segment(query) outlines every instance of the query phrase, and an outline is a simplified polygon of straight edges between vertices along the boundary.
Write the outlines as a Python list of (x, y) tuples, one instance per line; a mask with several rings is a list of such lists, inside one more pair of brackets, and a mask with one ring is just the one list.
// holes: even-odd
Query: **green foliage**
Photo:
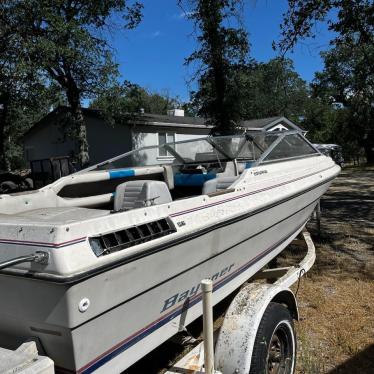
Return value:
[[(292, 61), (288, 59), (279, 58), (275, 58), (266, 63), (261, 63), (253, 61), (236, 69), (232, 69), (228, 77), (227, 86), (228, 96), (233, 99), (230, 103), (229, 109), (237, 115), (239, 125), (240, 120), (269, 117), (276, 116), (284, 116), (297, 121), (305, 115), (305, 107), (309, 99), (309, 89), (305, 81), (303, 81), (294, 69)], [(205, 97), (204, 92), (204, 87), (200, 87), (200, 90), (193, 94), (190, 107), (194, 113), (199, 113), (204, 104)], [(239, 96), (240, 100), (236, 100)]]
[(143, 109), (145, 113), (160, 114), (166, 114), (167, 110), (175, 108), (181, 105), (178, 99), (170, 97), (167, 93), (163, 94), (155, 93), (149, 91), (136, 84), (134, 84), (127, 81), (122, 85), (114, 85), (97, 97), (90, 105), (91, 108), (102, 110), (106, 119), (110, 123), (126, 123), (128, 118), (139, 114)]
[(117, 67), (112, 58), (112, 52), (106, 37), (115, 14), (123, 17), (124, 27), (128, 29), (134, 28), (141, 19), (141, 5), (137, 1), (130, 7), (125, 0), (82, 0), (78, 1), (62, 0), (6, 0), (5, 13), (13, 15), (14, 23), (11, 32), (17, 39), (21, 40), (26, 59), (32, 70), (41, 74), (59, 86), (71, 108), (71, 116), (73, 123), (73, 130), (72, 137), (76, 139), (79, 147), (78, 159), (82, 165), (88, 162), (88, 148), (85, 126), (81, 108), (81, 99), (90, 99), (113, 84), (117, 76)]
[(48, 114), (51, 109), (63, 102), (59, 95), (57, 87), (53, 86), (47, 86), (41, 84), (36, 87), (32, 87), (32, 91), (29, 91), (28, 97), (23, 97), (22, 100), (13, 100), (9, 108), (8, 118), (10, 125), (6, 130), (6, 154), (10, 169), (17, 169), (26, 167), (24, 157), (23, 143), (22, 138), (25, 132), (31, 128), (34, 124)]
[[(284, 23), (282, 27), (282, 38), (277, 46), (284, 52), (293, 47), (299, 38), (314, 36), (314, 26), (317, 22), (327, 20), (330, 29), (337, 34), (331, 42), (332, 49), (322, 54), (325, 64), (324, 71), (317, 73), (313, 86), (314, 96), (325, 104), (340, 103), (345, 107), (329, 117), (325, 125), (325, 133), (336, 132), (335, 138), (346, 148), (355, 149), (364, 148), (368, 163), (374, 163), (374, 17), (374, 2), (370, 0), (289, 0), (289, 10), (284, 16)], [(309, 124), (316, 129), (320, 126), (312, 123), (309, 117)], [(336, 11), (337, 17), (332, 16), (332, 11)], [(326, 135), (327, 139), (331, 139), (331, 136)]]
[(255, 118), (262, 118), (282, 115), (295, 120), (304, 115), (304, 108), (308, 99), (309, 92), (306, 82), (300, 78), (299, 74), (294, 69), (291, 59), (275, 58), (266, 63), (256, 63), (248, 72), (246, 76), (246, 83), (242, 85), (245, 91), (243, 96), (245, 97), (244, 106), (242, 110), (242, 117), (246, 119)]
[(11, 2), (2, 2), (0, 5), (0, 169), (4, 169), (8, 170), (23, 166), (23, 152), (20, 138), (25, 131), (30, 127), (33, 122), (39, 119), (48, 112), (53, 103), (57, 100), (57, 96), (55, 88), (48, 82), (44, 78), (40, 71), (33, 68), (28, 58), (23, 38), (15, 31), (18, 26), (17, 14), (11, 11)]
[[(214, 133), (225, 133), (235, 131), (236, 123), (241, 119), (236, 107), (241, 105), (242, 91), (234, 88), (239, 79), (237, 72), (246, 64), (249, 47), (247, 34), (240, 22), (240, 11), (242, 4), (242, 0), (179, 0), (178, 2), (190, 20), (194, 22), (198, 47), (186, 60), (186, 64), (196, 64), (197, 67), (193, 79), (198, 79), (199, 89), (194, 95), (195, 106), (198, 110), (198, 114), (208, 119), (215, 126)], [(231, 26), (236, 24), (236, 27)]]
[(374, 36), (374, 4), (372, 0), (288, 0), (289, 7), (283, 18), (283, 23), (281, 26), (281, 39), (277, 46), (284, 52), (293, 48), (300, 38), (315, 37), (315, 25), (319, 22), (327, 20), (330, 30), (337, 33), (332, 43), (343, 43), (348, 41), (352, 38), (353, 34), (359, 35), (359, 39), (360, 44), (373, 44)]
[[(304, 115), (303, 107), (308, 99), (308, 87), (295, 71), (291, 60), (280, 58), (273, 59), (266, 63), (259, 63), (248, 58), (249, 47), (248, 36), (240, 21), (241, 1), (204, 1), (187, 1), (189, 18), (194, 22), (197, 33), (198, 49), (185, 60), (187, 64), (195, 63), (198, 67), (195, 76), (198, 80), (198, 90), (191, 93), (191, 102), (188, 106), (188, 110), (192, 113), (209, 119), (216, 127), (214, 131), (220, 133), (233, 132), (242, 120), (283, 115), (297, 120), (300, 116)], [(233, 24), (235, 19), (237, 27), (228, 26)]]
[(127, 21), (126, 26), (132, 28), (140, 21), (140, 6), (137, 2), (133, 8), (129, 8), (124, 0), (87, 1), (47, 0), (43, 1), (35, 0), (17, 1), (12, 10), (18, 15), (18, 31), (22, 36), (26, 44), (28, 56), (37, 68), (46, 73), (61, 86), (69, 101), (88, 99), (110, 84), (117, 74), (117, 66), (112, 59), (112, 51), (105, 35), (114, 14), (122, 14)]

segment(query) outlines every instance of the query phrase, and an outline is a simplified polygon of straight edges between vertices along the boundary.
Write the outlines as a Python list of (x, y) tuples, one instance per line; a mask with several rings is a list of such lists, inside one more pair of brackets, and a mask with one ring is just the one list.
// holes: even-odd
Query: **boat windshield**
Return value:
[(320, 153), (299, 133), (294, 131), (272, 132), (253, 131), (239, 135), (198, 138), (184, 141), (166, 143), (156, 146), (148, 146), (137, 149), (103, 162), (81, 171), (98, 170), (104, 170), (129, 167), (152, 166), (169, 164), (178, 165), (220, 164), (224, 162), (235, 160), (256, 163), (275, 162), (273, 161), (289, 158), (306, 156)]

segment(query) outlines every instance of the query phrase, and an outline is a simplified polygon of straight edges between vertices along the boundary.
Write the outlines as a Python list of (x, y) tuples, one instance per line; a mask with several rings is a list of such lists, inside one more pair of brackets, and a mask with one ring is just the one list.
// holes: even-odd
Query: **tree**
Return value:
[(12, 34), (10, 30), (11, 22), (10, 14), (7, 13), (6, 5), (2, 2), (0, 5), (0, 170), (3, 169), (10, 170), (10, 166), (6, 157), (7, 139), (6, 133), (9, 122), (10, 103), (13, 97), (16, 97), (15, 86), (16, 82), (15, 82), (19, 65), (15, 63), (18, 59), (17, 52), (19, 51), (16, 46), (16, 40), (12, 39)]
[[(231, 70), (228, 81), (228, 85), (231, 91), (241, 99), (231, 103), (231, 109), (240, 119), (238, 125), (241, 119), (263, 118), (277, 116), (285, 116), (297, 121), (305, 115), (305, 106), (310, 94), (307, 84), (300, 77), (294, 69), (292, 59), (276, 58), (265, 63), (252, 61), (240, 67), (240, 69)], [(189, 105), (189, 109), (194, 113), (199, 113), (203, 104), (200, 91), (196, 92), (192, 101)]]
[(10, 170), (12, 168), (22, 166), (22, 148), (19, 144), (19, 138), (31, 125), (35, 121), (47, 113), (55, 99), (55, 91), (49, 87), (38, 70), (33, 69), (28, 60), (25, 51), (25, 46), (21, 37), (14, 31), (17, 27), (17, 20), (14, 13), (10, 12), (10, 4), (3, 1), (0, 5), (0, 169)]
[[(198, 79), (199, 90), (193, 94), (194, 100), (198, 102), (200, 107), (198, 114), (209, 119), (214, 126), (214, 133), (231, 133), (235, 131), (236, 123), (241, 120), (240, 113), (236, 110), (236, 106), (241, 105), (241, 91), (234, 87), (238, 77), (236, 73), (246, 64), (249, 47), (247, 34), (240, 22), (240, 9), (242, 5), (242, 0), (178, 0), (179, 5), (181, 6), (188, 18), (194, 22), (195, 30), (197, 34), (196, 38), (199, 46), (186, 60), (186, 65), (195, 63), (199, 65), (193, 78)], [(235, 19), (237, 23), (237, 27), (230, 26)]]
[(292, 119), (297, 120), (304, 115), (304, 110), (305, 104), (308, 99), (309, 92), (305, 81), (301, 79), (299, 75), (294, 69), (292, 60), (281, 58), (275, 58), (265, 63), (256, 63), (249, 69), (244, 77), (245, 83), (241, 85), (244, 90), (243, 96), (245, 97), (241, 115), (244, 119), (269, 117), (276, 116), (285, 116)]
[(22, 37), (29, 59), (37, 70), (45, 72), (49, 80), (56, 82), (64, 93), (71, 110), (71, 117), (73, 133), (69, 135), (78, 140), (78, 160), (82, 166), (88, 163), (88, 146), (86, 136), (86, 129), (81, 104), (83, 99), (89, 99), (93, 97), (112, 83), (116, 76), (117, 66), (112, 59), (112, 52), (105, 35), (113, 14), (121, 14), (125, 20), (125, 28), (130, 29), (135, 27), (141, 19), (141, 5), (137, 1), (130, 7), (125, 0), (83, 0), (79, 1), (61, 0), (22, 0), (14, 1), (8, 0), (8, 11), (15, 15), (17, 22), (13, 32)]
[(364, 46), (356, 44), (340, 44), (328, 52), (323, 53), (325, 64), (324, 70), (316, 75), (314, 86), (315, 93), (327, 101), (341, 103), (349, 113), (345, 129), (353, 141), (360, 145), (365, 150), (366, 158), (369, 163), (374, 163), (374, 71), (371, 72), (374, 61), (374, 47)]
[[(339, 130), (346, 131), (346, 139), (353, 137), (358, 144), (364, 148), (368, 163), (374, 163), (374, 130), (373, 126), (374, 114), (374, 2), (370, 0), (289, 0), (289, 10), (284, 16), (284, 24), (282, 28), (282, 38), (278, 45), (284, 53), (293, 47), (298, 39), (313, 36), (313, 27), (316, 22), (327, 20), (330, 29), (337, 34), (331, 42), (332, 49), (322, 55), (326, 64), (323, 72), (317, 74), (315, 88), (319, 91), (318, 95), (328, 102), (336, 101), (343, 104), (348, 124)], [(337, 11), (337, 17), (330, 16), (332, 10)]]
[[(328, 21), (329, 29), (337, 34), (333, 41), (334, 44), (343, 43), (352, 39), (352, 35), (356, 34), (358, 44), (374, 44), (374, 2), (371, 0), (288, 0), (289, 5), (288, 10), (283, 16), (283, 25), (281, 25), (281, 39), (277, 46), (284, 52), (293, 48), (299, 39), (307, 37), (314, 37), (314, 27), (319, 21)], [(337, 17), (332, 13), (333, 9), (337, 13)]]
[(151, 92), (135, 84), (125, 81), (122, 85), (116, 84), (100, 94), (90, 105), (91, 108), (98, 109), (103, 111), (103, 115), (108, 122), (112, 124), (119, 124), (126, 123), (126, 121), (134, 116), (138, 116), (143, 109), (145, 113), (160, 114), (166, 114), (168, 109), (172, 109), (181, 105), (178, 99), (170, 97), (167, 93), (163, 94)]

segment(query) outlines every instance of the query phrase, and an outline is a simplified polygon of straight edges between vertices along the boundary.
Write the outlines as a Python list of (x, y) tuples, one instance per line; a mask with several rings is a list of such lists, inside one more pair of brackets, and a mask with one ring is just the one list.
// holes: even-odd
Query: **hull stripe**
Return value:
[(231, 250), (235, 247), (242, 244), (255, 237), (265, 232), (288, 219), (292, 217), (301, 211), (316, 203), (318, 199), (311, 202), (311, 203), (286, 217), (270, 226), (269, 226), (258, 232), (236, 243), (222, 251), (193, 265), (179, 273), (175, 274), (159, 283), (131, 297), (95, 316), (87, 320), (76, 326), (71, 329), (72, 331), (77, 329), (84, 325), (121, 306), (147, 293), (176, 278), (181, 275), (186, 273), (195, 268), (217, 257), (218, 257)]

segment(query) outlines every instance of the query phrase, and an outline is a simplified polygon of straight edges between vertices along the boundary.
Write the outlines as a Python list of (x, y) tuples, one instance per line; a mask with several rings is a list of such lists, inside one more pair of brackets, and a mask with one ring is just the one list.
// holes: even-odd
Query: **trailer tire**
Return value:
[(249, 374), (271, 374), (275, 373), (280, 374), (293, 374), (295, 370), (296, 354), (296, 336), (292, 317), (288, 309), (284, 306), (278, 303), (270, 302), (264, 313), (257, 331), (252, 354), (251, 366)]

